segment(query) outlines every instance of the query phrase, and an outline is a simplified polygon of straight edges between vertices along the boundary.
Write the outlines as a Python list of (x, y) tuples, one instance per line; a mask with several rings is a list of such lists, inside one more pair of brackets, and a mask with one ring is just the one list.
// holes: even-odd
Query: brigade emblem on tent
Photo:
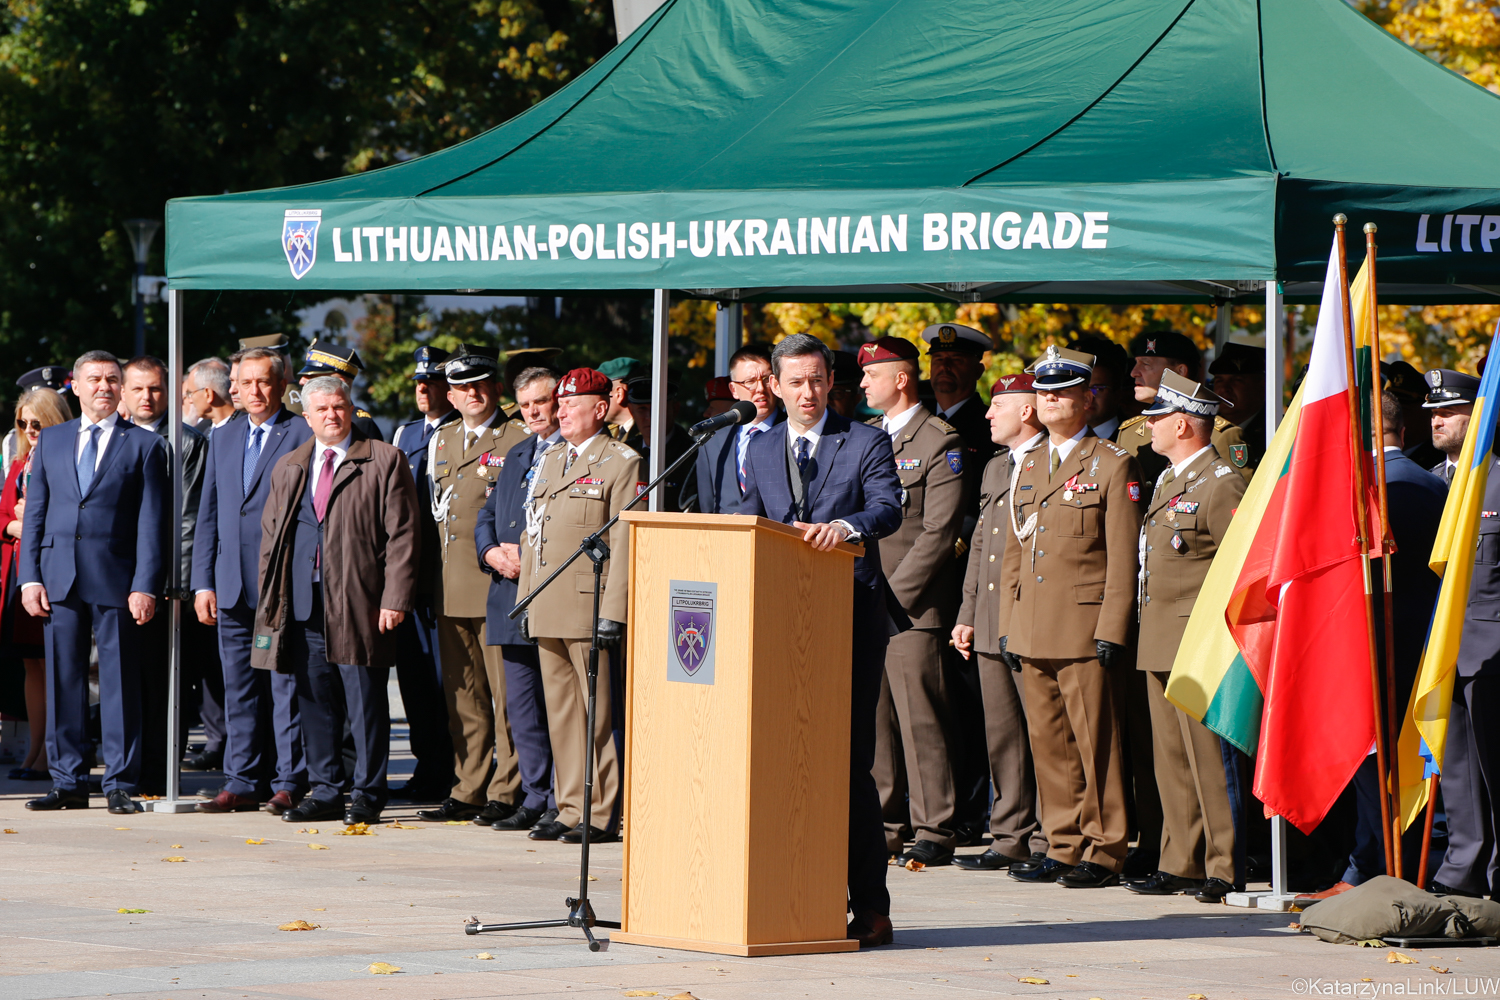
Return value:
[(294, 278), (299, 280), (311, 270), (316, 261), (317, 235), (321, 219), (321, 209), (286, 209), (281, 239), (284, 252)]

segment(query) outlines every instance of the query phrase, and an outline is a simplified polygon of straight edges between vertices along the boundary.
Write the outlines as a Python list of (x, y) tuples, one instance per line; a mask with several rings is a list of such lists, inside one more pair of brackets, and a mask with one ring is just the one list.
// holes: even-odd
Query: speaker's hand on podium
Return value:
[(817, 551), (830, 551), (839, 543), (845, 540), (849, 533), (843, 525), (838, 523), (822, 523), (812, 524), (801, 522), (793, 522), (793, 527), (804, 530), (804, 541), (809, 542)]
[(613, 648), (619, 645), (623, 637), (625, 627), (624, 623), (600, 617), (597, 621), (598, 644), (603, 648)]

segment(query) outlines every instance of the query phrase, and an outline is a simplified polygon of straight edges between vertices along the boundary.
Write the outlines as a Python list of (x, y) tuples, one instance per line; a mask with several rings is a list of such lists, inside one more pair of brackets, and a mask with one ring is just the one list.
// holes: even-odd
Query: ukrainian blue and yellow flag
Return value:
[[(1479, 521), (1484, 498), (1500, 408), (1500, 358), (1486, 367), (1430, 559), (1431, 569), (1442, 577), (1441, 588), (1398, 744), (1398, 756), (1403, 830), (1420, 816), (1427, 803), (1426, 776), (1442, 771), (1457, 660), (1472, 577)], [(1500, 327), (1498, 322), (1490, 350), (1494, 351)]]

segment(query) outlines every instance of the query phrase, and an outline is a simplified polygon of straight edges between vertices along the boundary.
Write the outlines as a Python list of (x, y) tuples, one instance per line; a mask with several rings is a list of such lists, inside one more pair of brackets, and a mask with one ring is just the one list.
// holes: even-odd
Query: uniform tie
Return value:
[(568, 451), (563, 473), (567, 475), (578, 454), (577, 449), (570, 445)]
[(1049, 449), (1049, 478), (1057, 472), (1060, 466), (1061, 460), (1059, 450), (1054, 446)]
[(252, 481), (261, 451), (261, 441), (264, 431), (264, 427), (255, 427), (251, 430), (242, 464), (242, 488), (244, 497), (248, 497), (251, 490)]
[(331, 447), (324, 450), (324, 459), (317, 486), (314, 492), (313, 500), (316, 517), (320, 523), (324, 521), (333, 483), (336, 452)]
[(477, 443), (480, 431), (475, 430), (469, 430), (465, 436), (464, 451), (466, 452)]
[(1444, 476), (1446, 482), (1451, 486), (1456, 469), (1456, 465), (1452, 463), (1445, 463)]
[(84, 446), (77, 464), (77, 475), (80, 496), (86, 494), (94, 477), (98, 458), (98, 441), (101, 428), (99, 424), (95, 424), (88, 429), (89, 436)]
[(795, 460), (801, 477), (805, 480), (810, 459), (810, 446), (807, 437), (798, 437), (795, 449)]

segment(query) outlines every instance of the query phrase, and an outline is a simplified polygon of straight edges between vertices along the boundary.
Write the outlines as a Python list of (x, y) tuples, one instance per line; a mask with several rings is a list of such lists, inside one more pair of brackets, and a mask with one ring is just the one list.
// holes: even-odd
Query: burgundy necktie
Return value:
[(316, 517), (320, 523), (324, 520), (331, 493), (333, 483), (336, 454), (335, 449), (330, 448), (325, 449), (323, 464), (313, 500)]

